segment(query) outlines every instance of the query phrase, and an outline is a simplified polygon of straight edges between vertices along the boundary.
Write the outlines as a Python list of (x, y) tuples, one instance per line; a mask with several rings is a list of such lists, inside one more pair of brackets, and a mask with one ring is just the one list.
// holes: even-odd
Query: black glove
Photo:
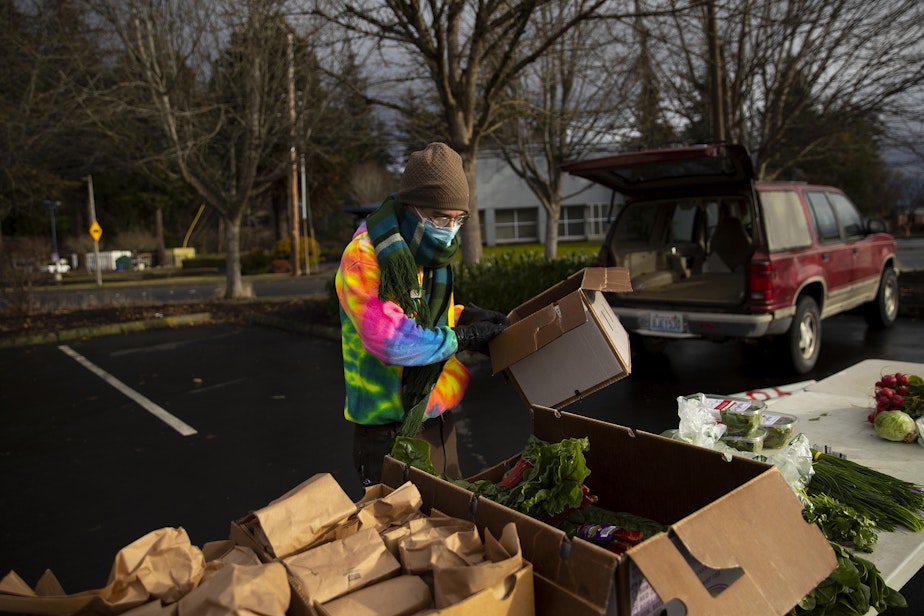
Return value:
[(487, 343), (507, 327), (503, 324), (493, 323), (486, 321), (476, 321), (476, 322), (463, 325), (459, 325), (453, 328), (455, 334), (458, 342), (458, 352), (469, 350), (487, 353)]
[(500, 312), (481, 308), (473, 304), (468, 303), (460, 314), (458, 325), (465, 325), (480, 321), (485, 321), (496, 324), (509, 325), (509, 320), (506, 315)]

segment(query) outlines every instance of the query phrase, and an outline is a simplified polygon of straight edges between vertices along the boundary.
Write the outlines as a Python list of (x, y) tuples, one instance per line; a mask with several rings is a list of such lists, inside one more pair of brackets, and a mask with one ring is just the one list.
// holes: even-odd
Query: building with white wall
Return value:
[[(479, 155), (477, 170), (478, 209), (482, 227), (482, 242), (487, 245), (544, 242), (547, 212), (525, 181), (517, 175), (503, 159), (483, 150)], [(607, 230), (609, 217), (615, 215), (618, 205), (611, 210), (612, 191), (595, 183), (567, 174), (563, 179), (562, 194), (564, 198), (559, 224), (559, 241), (578, 241), (602, 239)]]

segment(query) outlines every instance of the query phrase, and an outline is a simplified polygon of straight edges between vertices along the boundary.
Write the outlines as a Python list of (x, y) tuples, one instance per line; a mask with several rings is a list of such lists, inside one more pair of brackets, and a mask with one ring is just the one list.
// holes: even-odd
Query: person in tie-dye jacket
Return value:
[(450, 264), (459, 249), (456, 235), (469, 213), (469, 191), (460, 156), (443, 143), (433, 143), (410, 156), (396, 193), (391, 195), (361, 224), (344, 251), (335, 281), (340, 308), (346, 398), (344, 416), (355, 424), (353, 454), (356, 469), (364, 486), (380, 482), (383, 459), (399, 435), (424, 440), (431, 446), (431, 461), (439, 473), (457, 479), (460, 475), (451, 410), (460, 404), (471, 375), (455, 355), (462, 350), (486, 351), (487, 343), (509, 324), (505, 315), (495, 311), (454, 304), (452, 288), (453, 272)]

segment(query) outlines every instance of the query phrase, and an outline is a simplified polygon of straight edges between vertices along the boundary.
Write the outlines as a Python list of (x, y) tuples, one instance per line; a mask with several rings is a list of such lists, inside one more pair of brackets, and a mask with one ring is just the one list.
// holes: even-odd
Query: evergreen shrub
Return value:
[(505, 313), (585, 267), (593, 266), (595, 261), (593, 256), (577, 254), (550, 260), (536, 253), (501, 253), (473, 266), (457, 265), (453, 268), (455, 273), (454, 292), (455, 302), (461, 304), (473, 303), (481, 307), (500, 311)]

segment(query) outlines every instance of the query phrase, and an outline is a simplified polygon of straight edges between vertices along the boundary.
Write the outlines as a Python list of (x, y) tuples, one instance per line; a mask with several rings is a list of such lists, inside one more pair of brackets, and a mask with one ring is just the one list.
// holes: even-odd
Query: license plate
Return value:
[(651, 313), (649, 329), (652, 331), (671, 333), (684, 333), (684, 318), (682, 314), (676, 313)]

